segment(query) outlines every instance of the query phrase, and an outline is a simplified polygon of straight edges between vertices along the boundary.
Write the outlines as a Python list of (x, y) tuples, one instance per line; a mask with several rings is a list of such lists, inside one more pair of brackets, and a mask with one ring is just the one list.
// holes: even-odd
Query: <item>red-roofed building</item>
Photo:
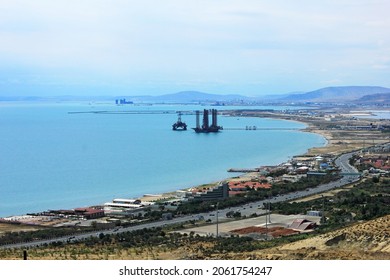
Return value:
[(271, 188), (271, 184), (267, 183), (263, 183), (250, 181), (232, 181), (228, 183), (229, 191), (229, 196), (234, 196), (240, 194), (244, 194), (249, 191), (252, 190), (263, 189), (267, 189)]
[(375, 160), (377, 161), (373, 162), (373, 166), (379, 169), (382, 168), (384, 162), (382, 161), (384, 160)]
[(390, 171), (390, 165), (384, 165), (386, 166), (382, 166), (381, 169), (388, 171)]
[(246, 181), (236, 182), (232, 181), (230, 182), (229, 183), (229, 189), (232, 191), (243, 191), (261, 189), (259, 188), (267, 189), (271, 188), (271, 184), (267, 183), (254, 182), (250, 181)]
[(74, 209), (75, 214), (83, 217), (86, 219), (93, 219), (100, 218), (104, 216), (104, 210), (102, 209), (98, 209), (87, 207), (85, 208), (78, 208)]

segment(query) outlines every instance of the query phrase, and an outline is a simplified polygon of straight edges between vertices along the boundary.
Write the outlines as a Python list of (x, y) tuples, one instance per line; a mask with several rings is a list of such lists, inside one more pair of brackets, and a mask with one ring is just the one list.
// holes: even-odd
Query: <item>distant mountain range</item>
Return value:
[(302, 92), (279, 95), (268, 95), (261, 97), (249, 97), (241, 95), (224, 95), (212, 94), (195, 91), (185, 91), (171, 94), (156, 96), (148, 96), (128, 97), (135, 102), (164, 102), (168, 103), (172, 102), (177, 103), (188, 103), (211, 102), (246, 102), (301, 103), (307, 102), (320, 103), (339, 103), (347, 102), (366, 103), (371, 103), (376, 101), (376, 99), (389, 103), (390, 99), (390, 89), (376, 86), (344, 86), (340, 87), (328, 87), (309, 92)]
[(359, 103), (376, 104), (390, 104), (390, 92), (388, 93), (376, 94), (370, 95), (366, 95), (355, 101), (355, 102)]
[(51, 102), (74, 101), (94, 101), (115, 102), (115, 99), (121, 99), (125, 98), (128, 101), (132, 101), (135, 103), (225, 103), (235, 104), (240, 103), (304, 103), (310, 102), (313, 103), (343, 103), (348, 102), (365, 104), (382, 103), (390, 104), (390, 89), (376, 86), (343, 86), (341, 87), (328, 87), (308, 92), (300, 93), (294, 93), (279, 95), (268, 95), (260, 97), (249, 97), (242, 95), (235, 94), (225, 95), (213, 94), (196, 91), (184, 91), (176, 93), (156, 96), (63, 96), (37, 97), (38, 96), (20, 97), (0, 97), (0, 101), (47, 101)]
[(359, 102), (363, 103), (367, 101), (374, 101), (375, 97), (372, 96), (374, 95), (378, 97), (384, 94), (390, 94), (390, 89), (382, 87), (374, 86), (345, 86), (341, 87), (328, 87), (305, 93), (301, 94), (294, 94), (283, 97), (279, 99), (280, 101), (301, 102)]
[(211, 102), (231, 102), (243, 100), (247, 101), (248, 100), (253, 100), (253, 98), (248, 97), (241, 95), (225, 95), (213, 94), (196, 91), (183, 91), (181, 92), (157, 96), (141, 96), (127, 97), (136, 102), (154, 102), (177, 103), (188, 103)]

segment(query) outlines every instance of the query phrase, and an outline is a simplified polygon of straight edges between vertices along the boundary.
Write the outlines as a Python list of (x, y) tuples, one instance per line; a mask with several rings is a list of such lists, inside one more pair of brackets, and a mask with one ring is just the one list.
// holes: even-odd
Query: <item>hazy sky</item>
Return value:
[(324, 1), (296, 0), (104, 0), (0, 0), (0, 95), (120, 95), (157, 95), (186, 90), (197, 90), (211, 93), (224, 94), (236, 93), (250, 96), (298, 91), (308, 91), (328, 86), (351, 85), (374, 85), (390, 87), (390, 0), (328, 0)]

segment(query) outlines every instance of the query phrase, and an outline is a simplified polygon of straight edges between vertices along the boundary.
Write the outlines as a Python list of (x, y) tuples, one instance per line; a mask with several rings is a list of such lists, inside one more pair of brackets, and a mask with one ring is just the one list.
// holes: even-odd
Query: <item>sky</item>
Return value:
[(0, 0), (0, 96), (111, 95), (158, 95), (193, 90), (217, 94), (237, 94), (256, 96), (302, 91), (309, 91), (331, 86), (366, 85), (390, 87), (390, 0), (331, 0), (323, 1), (299, 0), (145, 0)]

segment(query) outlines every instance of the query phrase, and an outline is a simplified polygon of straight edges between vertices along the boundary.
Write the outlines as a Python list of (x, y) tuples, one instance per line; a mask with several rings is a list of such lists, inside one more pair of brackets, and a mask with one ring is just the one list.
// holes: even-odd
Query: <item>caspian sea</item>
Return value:
[[(192, 105), (151, 105), (137, 106), (133, 105), (119, 106), (112, 104), (30, 104), (10, 103), (0, 105), (0, 217), (30, 213), (52, 209), (65, 209), (100, 204), (116, 198), (131, 198), (176, 190), (220, 180), (236, 175), (226, 171), (230, 168), (250, 168), (281, 163), (298, 154), (302, 154), (312, 147), (325, 145), (326, 141), (322, 136), (297, 130), (223, 130), (219, 133), (199, 134), (190, 129), (186, 131), (172, 131), (171, 126), (177, 119), (176, 111), (192, 112), (196, 110), (215, 108), (219, 110), (238, 109), (238, 107), (212, 107)], [(243, 128), (254, 125), (258, 128), (305, 128), (302, 123), (271, 119), (219, 116), (217, 123), (225, 128)], [(182, 119), (190, 127), (195, 127), (195, 115), (183, 114)], [(105, 111), (109, 113), (89, 113), (92, 111)], [(89, 112), (74, 114), (68, 112)]]

